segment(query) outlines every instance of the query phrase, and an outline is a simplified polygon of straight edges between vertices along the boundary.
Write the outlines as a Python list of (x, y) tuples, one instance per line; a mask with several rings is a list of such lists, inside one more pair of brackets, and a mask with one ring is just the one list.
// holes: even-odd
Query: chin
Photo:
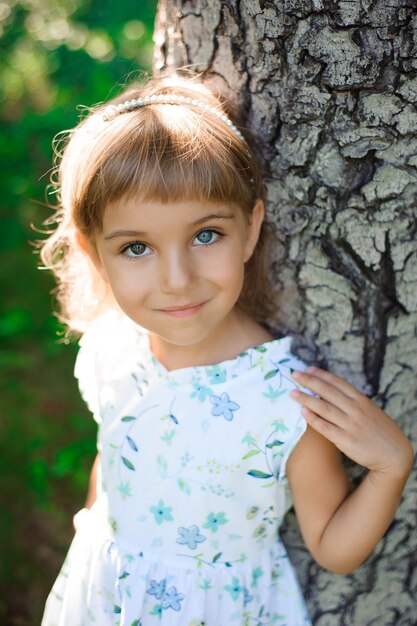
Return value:
[(189, 332), (168, 333), (158, 332), (155, 330), (149, 329), (149, 332), (155, 335), (165, 342), (176, 346), (187, 347), (191, 347), (198, 344), (206, 339), (208, 332), (201, 333)]

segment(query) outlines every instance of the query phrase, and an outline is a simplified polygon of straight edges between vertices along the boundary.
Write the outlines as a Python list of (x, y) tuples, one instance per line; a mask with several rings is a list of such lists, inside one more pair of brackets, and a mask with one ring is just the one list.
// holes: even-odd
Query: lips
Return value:
[(195, 314), (202, 308), (206, 301), (194, 303), (189, 303), (182, 305), (178, 305), (157, 310), (172, 317), (187, 317)]

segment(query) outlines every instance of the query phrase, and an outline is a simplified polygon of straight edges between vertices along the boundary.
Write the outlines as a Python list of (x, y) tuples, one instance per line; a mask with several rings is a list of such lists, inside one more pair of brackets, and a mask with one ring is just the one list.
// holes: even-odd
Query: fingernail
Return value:
[(297, 379), (301, 378), (302, 374), (303, 373), (299, 371), (295, 371), (292, 373), (292, 377), (296, 379)]
[(306, 371), (309, 373), (311, 373), (315, 372), (317, 368), (313, 366), (309, 366)]
[(292, 390), (290, 393), (291, 396), (295, 398), (299, 397), (301, 395), (299, 391), (297, 390)]

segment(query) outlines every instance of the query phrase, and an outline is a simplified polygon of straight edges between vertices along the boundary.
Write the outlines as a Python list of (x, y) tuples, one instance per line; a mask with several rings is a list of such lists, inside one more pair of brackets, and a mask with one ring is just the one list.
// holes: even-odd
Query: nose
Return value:
[(189, 254), (185, 251), (174, 249), (166, 252), (161, 256), (160, 265), (160, 287), (162, 292), (170, 294), (178, 294), (186, 292), (193, 283), (195, 278), (193, 266)]

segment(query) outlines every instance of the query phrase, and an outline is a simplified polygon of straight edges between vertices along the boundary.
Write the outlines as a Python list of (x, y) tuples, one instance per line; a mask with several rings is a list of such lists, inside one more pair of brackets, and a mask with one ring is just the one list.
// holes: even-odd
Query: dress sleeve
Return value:
[(285, 444), (278, 474), (278, 482), (282, 483), (287, 481), (286, 467), (289, 457), (304, 433), (306, 432), (307, 423), (301, 412), (301, 406), (295, 403), (292, 399), (291, 401), (295, 406), (292, 412), (292, 416), (291, 433)]
[[(301, 412), (301, 405), (290, 397), (290, 391), (298, 386), (293, 380), (291, 375), (294, 370), (305, 371), (307, 367), (305, 363), (295, 357), (289, 352), (283, 363), (281, 364), (283, 381), (285, 381), (286, 392), (282, 397), (282, 402), (279, 413), (282, 418), (286, 428), (288, 429), (282, 438), (284, 441), (281, 451), (280, 460), (280, 465), (277, 474), (279, 483), (286, 483), (287, 479), (286, 468), (288, 459), (307, 428), (307, 423)], [(307, 390), (303, 389), (305, 393), (312, 393)]]
[(76, 359), (74, 371), (75, 378), (78, 380), (79, 389), (83, 399), (92, 413), (94, 418), (97, 423), (101, 423), (99, 399), (99, 386), (97, 364), (97, 354), (95, 338), (95, 333), (88, 330), (83, 336), (79, 343), (79, 350)]

